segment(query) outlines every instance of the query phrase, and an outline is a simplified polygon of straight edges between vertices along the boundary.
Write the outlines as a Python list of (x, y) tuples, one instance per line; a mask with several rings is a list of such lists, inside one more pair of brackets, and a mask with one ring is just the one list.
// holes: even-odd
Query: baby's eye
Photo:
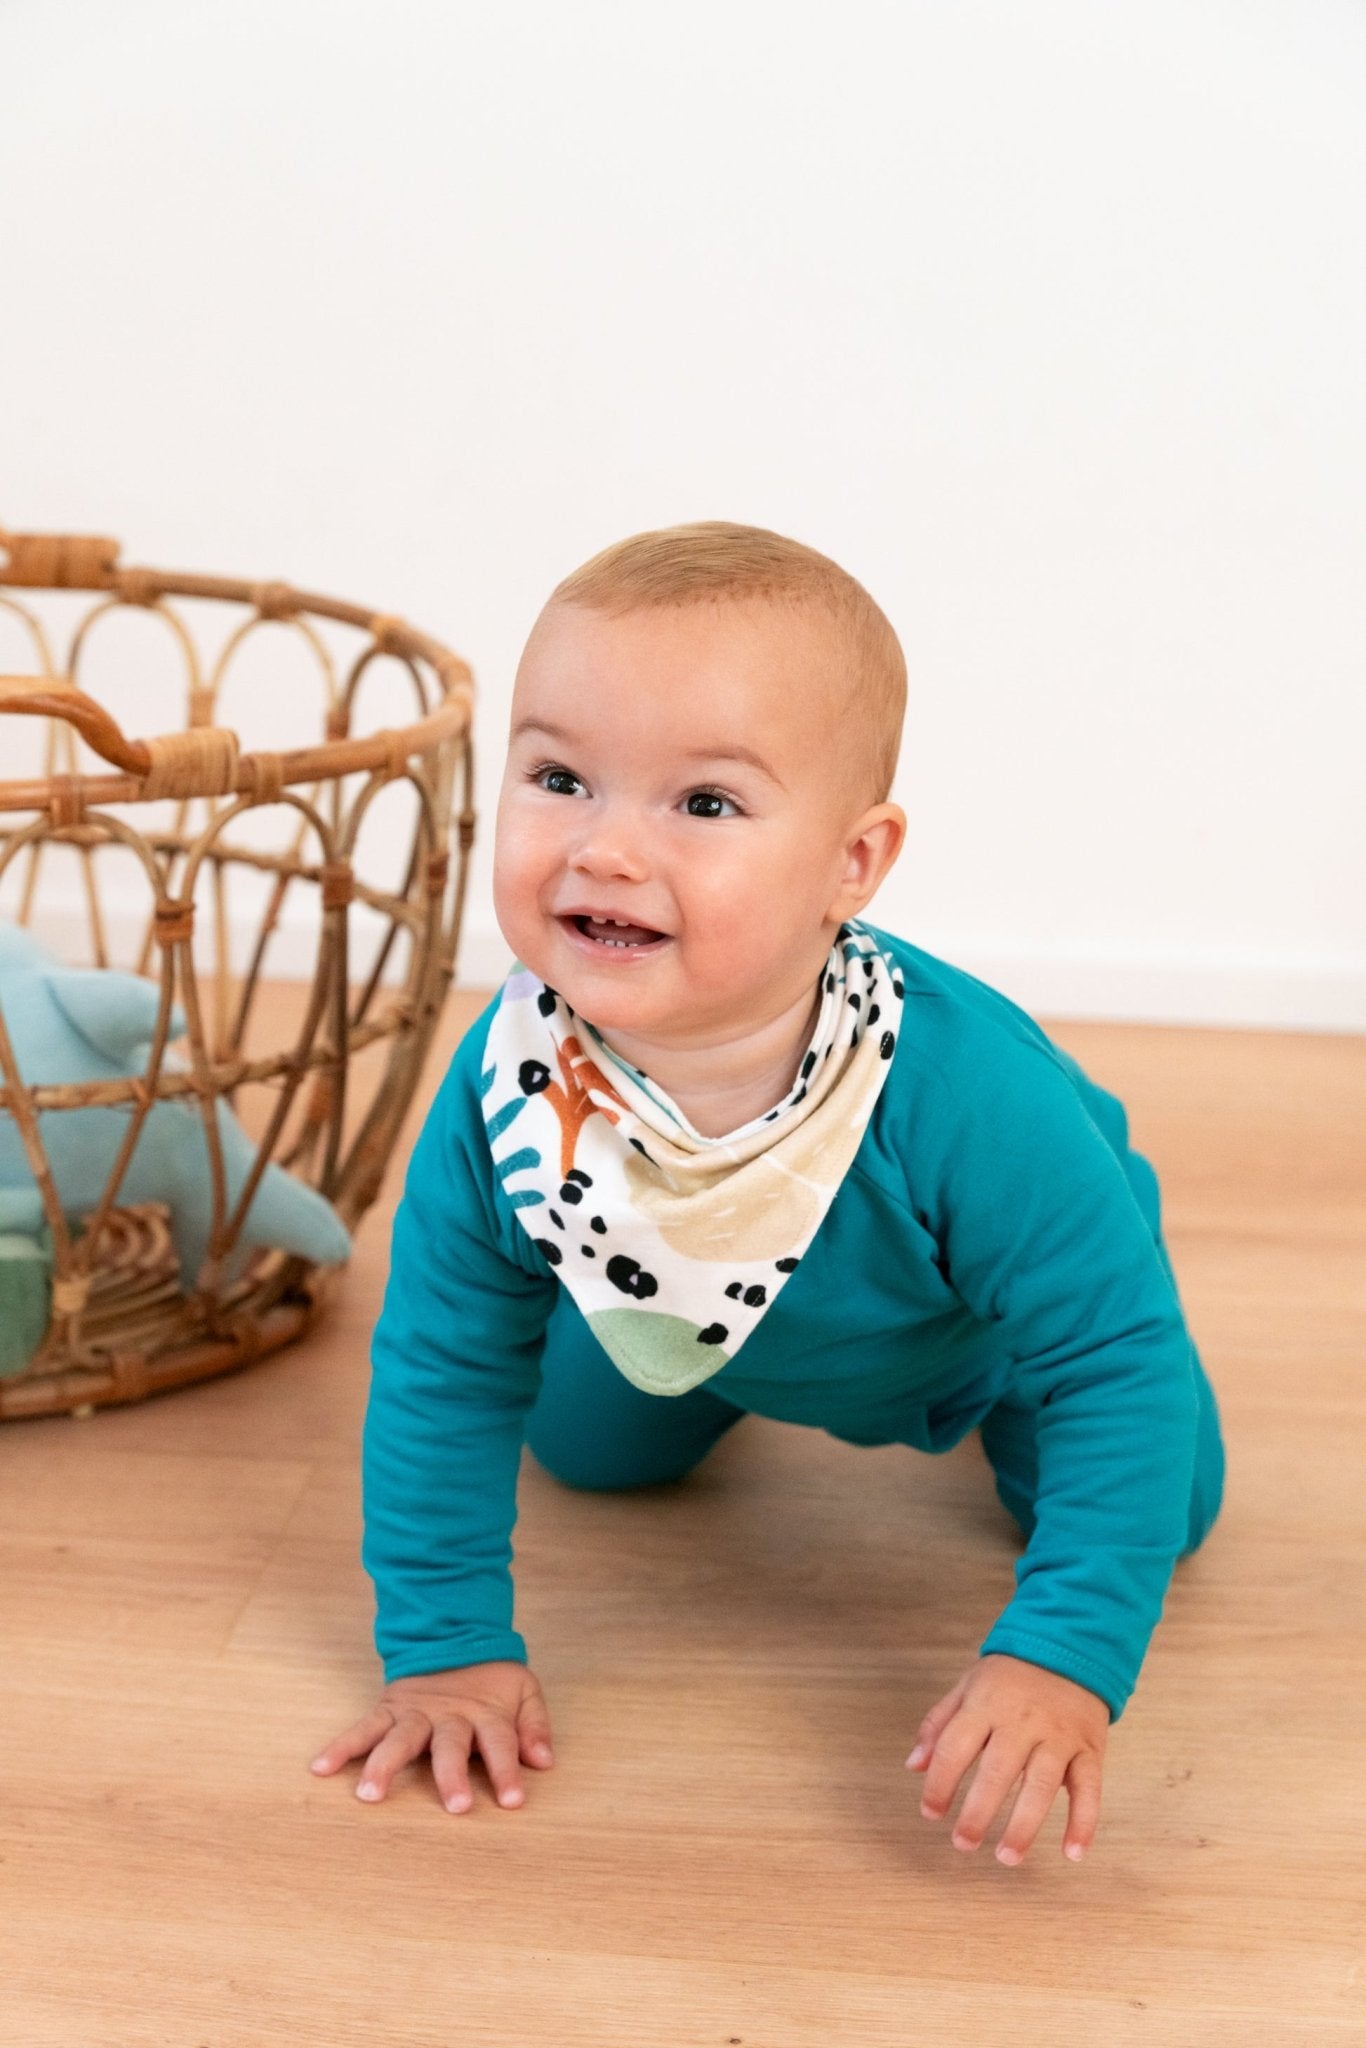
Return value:
[(573, 796), (583, 786), (578, 777), (571, 771), (558, 766), (548, 766), (535, 770), (533, 779), (551, 793)]
[[(686, 800), (687, 813), (691, 816), (702, 818), (719, 818), (729, 814), (740, 815), (738, 805), (730, 798), (719, 791), (703, 789), (690, 793)], [(728, 812), (722, 808), (728, 806)]]

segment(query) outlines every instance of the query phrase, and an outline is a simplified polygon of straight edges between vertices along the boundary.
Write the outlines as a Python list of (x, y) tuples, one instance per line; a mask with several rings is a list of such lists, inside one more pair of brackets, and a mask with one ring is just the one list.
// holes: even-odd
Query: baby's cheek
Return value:
[(523, 856), (519, 855), (495, 865), (493, 892), (495, 916), (505, 939), (519, 958), (535, 970), (536, 962), (530, 955), (538, 946), (545, 922), (537, 907), (537, 886), (535, 872), (529, 868)]
[(494, 893), (500, 909), (518, 907), (534, 909), (538, 892), (556, 866), (556, 855), (550, 836), (535, 818), (519, 812), (515, 802), (500, 813), (494, 844)]
[(687, 942), (678, 963), (693, 994), (701, 998), (721, 997), (731, 1004), (762, 1001), (772, 977), (772, 913), (766, 919), (761, 908), (754, 916), (732, 899), (708, 911), (700, 911), (687, 920)]

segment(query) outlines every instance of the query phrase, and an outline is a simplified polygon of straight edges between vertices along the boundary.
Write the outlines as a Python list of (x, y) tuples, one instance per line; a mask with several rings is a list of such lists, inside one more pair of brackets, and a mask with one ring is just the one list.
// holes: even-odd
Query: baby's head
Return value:
[(534, 625), (517, 672), (495, 847), (495, 899), (501, 930), (518, 957), (603, 1034), (621, 1033), (633, 1047), (722, 1045), (779, 1016), (812, 989), (839, 924), (866, 905), (901, 847), (905, 815), (889, 801), (907, 687), (904, 658), (891, 624), (855, 579), (816, 551), (761, 528), (707, 522), (639, 534), (600, 553), (558, 585)]

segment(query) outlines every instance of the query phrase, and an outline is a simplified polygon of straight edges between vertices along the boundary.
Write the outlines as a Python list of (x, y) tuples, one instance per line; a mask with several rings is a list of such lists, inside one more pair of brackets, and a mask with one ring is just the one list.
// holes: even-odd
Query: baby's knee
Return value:
[(1201, 1547), (1216, 1522), (1222, 1505), (1224, 1473), (1222, 1457), (1216, 1471), (1197, 1474), (1190, 1505), (1186, 1546), (1179, 1555), (1184, 1558), (1191, 1555)]
[(675, 1458), (643, 1462), (638, 1459), (628, 1463), (590, 1444), (579, 1447), (556, 1443), (553, 1447), (540, 1445), (528, 1434), (528, 1447), (542, 1468), (561, 1484), (574, 1490), (601, 1492), (618, 1492), (682, 1479), (691, 1468), (691, 1461), (682, 1462)]
[(1218, 1406), (1211, 1386), (1202, 1371), (1200, 1375), (1200, 1407), (1195, 1466), (1189, 1510), (1187, 1541), (1182, 1557), (1190, 1555), (1202, 1545), (1218, 1517), (1223, 1501), (1226, 1471), (1226, 1460)]

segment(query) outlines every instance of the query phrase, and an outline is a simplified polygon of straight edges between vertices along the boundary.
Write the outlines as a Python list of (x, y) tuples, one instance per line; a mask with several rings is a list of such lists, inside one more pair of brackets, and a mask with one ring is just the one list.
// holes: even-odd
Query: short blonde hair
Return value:
[(884, 802), (890, 791), (898, 758), (907, 691), (907, 672), (903, 651), (891, 623), (863, 586), (831, 559), (804, 544), (762, 528), (721, 521), (705, 521), (638, 533), (599, 552), (556, 585), (547, 604), (569, 603), (612, 615), (702, 602), (751, 599), (818, 608), (833, 622), (847, 660), (847, 692), (839, 708), (842, 729), (858, 766), (859, 802)]

